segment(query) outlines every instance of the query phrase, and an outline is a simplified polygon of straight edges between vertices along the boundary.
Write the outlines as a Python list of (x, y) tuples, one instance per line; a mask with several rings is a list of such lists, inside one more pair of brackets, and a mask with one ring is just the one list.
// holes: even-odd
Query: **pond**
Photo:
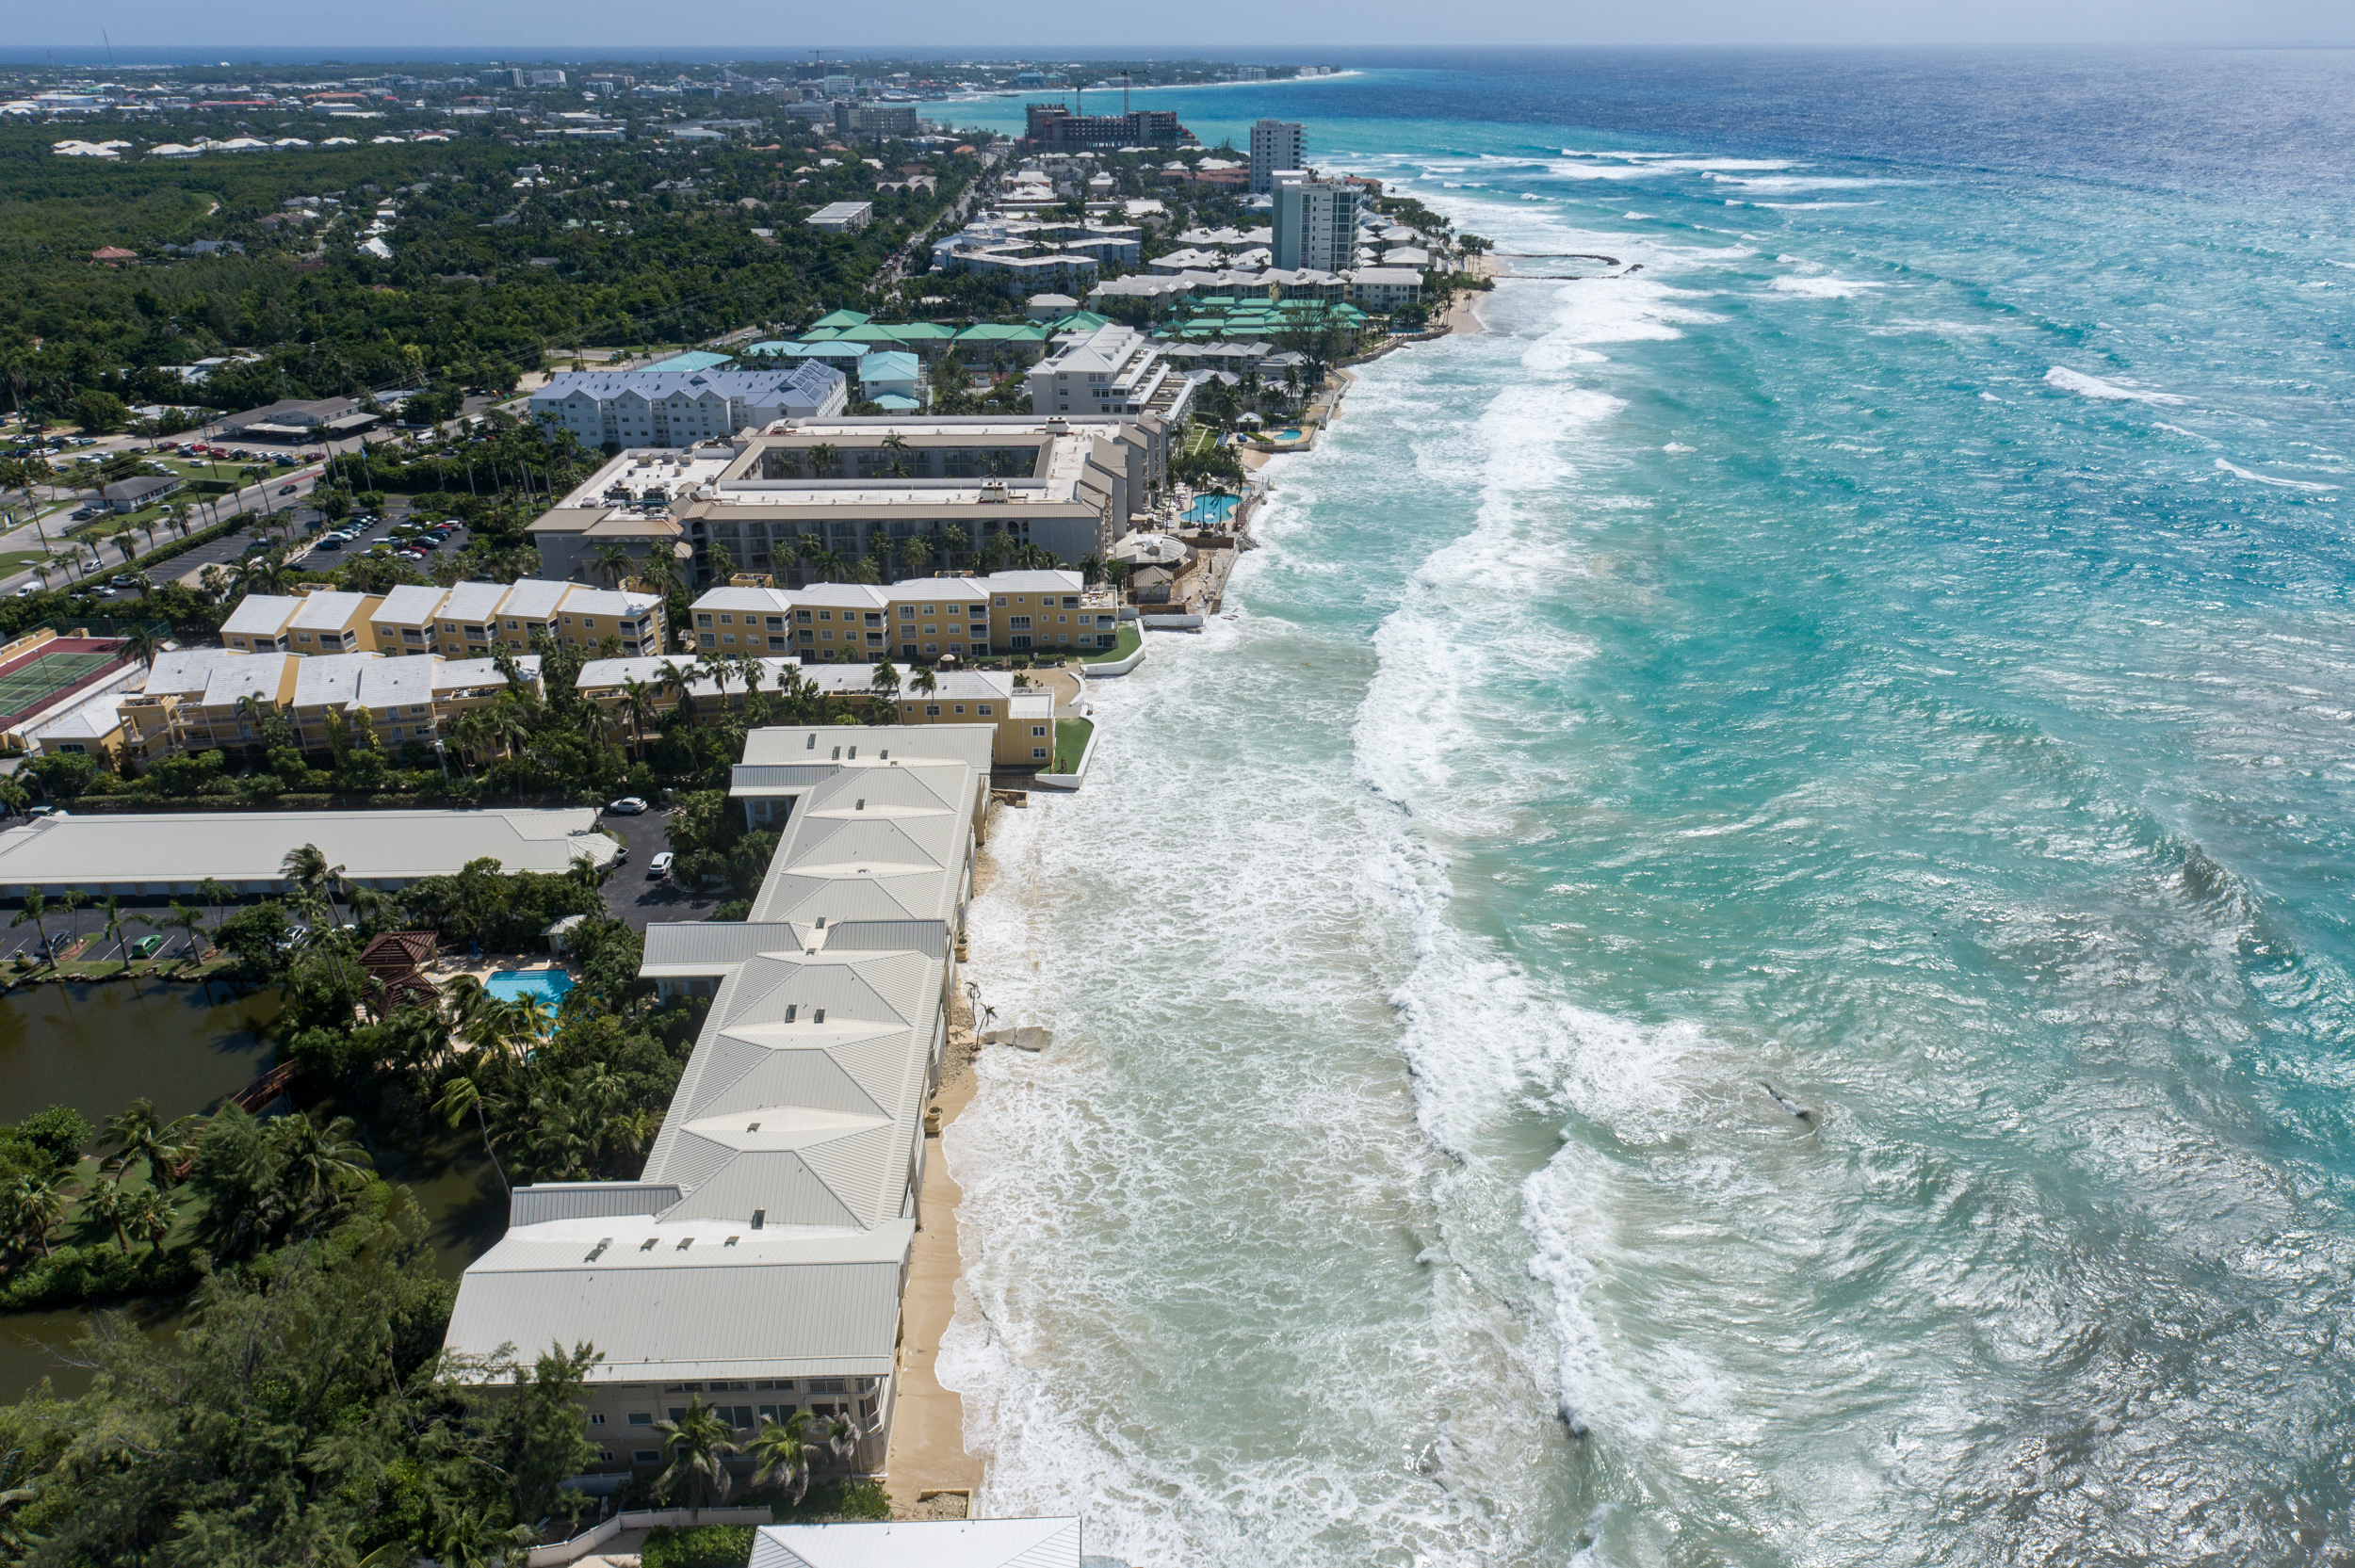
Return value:
[[(208, 1111), (270, 1067), (270, 1048), (260, 1033), (281, 1010), (275, 991), (235, 993), (228, 987), (121, 982), (104, 985), (43, 985), (0, 997), (0, 1120), (13, 1122), (56, 1104), (72, 1106), (96, 1125), (145, 1096), (166, 1119)], [(505, 1205), (478, 1146), (435, 1125), (422, 1152), (383, 1151), (379, 1161), (384, 1175), (408, 1185), (430, 1222), (440, 1273), (453, 1279), (503, 1231)], [(0, 1402), (13, 1401), (48, 1375), (61, 1395), (79, 1393), (88, 1376), (60, 1364), (55, 1352), (81, 1331), (83, 1313), (67, 1311), (0, 1315)], [(317, 1116), (335, 1114), (333, 1105), (308, 1107)]]

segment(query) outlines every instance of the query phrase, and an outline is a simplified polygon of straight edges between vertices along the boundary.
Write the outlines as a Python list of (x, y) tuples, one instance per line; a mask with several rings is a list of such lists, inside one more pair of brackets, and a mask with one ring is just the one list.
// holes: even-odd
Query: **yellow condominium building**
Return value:
[(458, 660), (528, 649), (542, 634), (561, 644), (595, 651), (610, 639), (629, 655), (662, 652), (667, 628), (660, 596), (528, 577), (508, 585), (469, 582), (447, 588), (404, 584), (381, 596), (317, 590), (290, 596), (251, 595), (237, 605), (222, 626), (223, 646), (242, 652), (284, 652), (309, 655), (370, 651), (389, 656), (429, 654)]
[(914, 662), (1032, 653), (1090, 653), (1117, 646), (1119, 601), (1111, 590), (1087, 590), (1079, 572), (1045, 570), (999, 573), (992, 575), (909, 578), (889, 587), (823, 583), (795, 590), (735, 586), (706, 590), (692, 606), (694, 647), (724, 654), (796, 655), (807, 663), (869, 662), (880, 657)]
[[(123, 755), (143, 763), (187, 751), (259, 749), (267, 718), (275, 714), (291, 724), (302, 748), (318, 751), (331, 745), (330, 713), (341, 718), (347, 740), (357, 743), (370, 737), (390, 751), (430, 742), (463, 712), (499, 700), (508, 681), (492, 660), (388, 659), (373, 652), (304, 656), (272, 652), (244, 655), (236, 650), (189, 650), (160, 655), (142, 690), (125, 697), (121, 708)], [(530, 688), (539, 689), (539, 656), (527, 655), (513, 661)]]
[[(901, 724), (987, 725), (993, 732), (993, 761), (1000, 767), (1044, 767), (1052, 759), (1054, 698), (1047, 688), (1015, 684), (1026, 678), (1000, 671), (957, 671), (935, 673), (934, 690), (923, 692), (905, 680), (892, 704)], [(684, 678), (697, 721), (747, 709), (752, 696), (739, 673), (722, 683), (684, 655), (676, 656), (592, 660), (583, 665), (576, 683), (577, 690), (615, 715), (616, 734), (626, 735), (631, 723), (625, 701), (632, 683), (648, 689), (648, 732), (659, 729), (658, 719), (680, 706), (673, 673)], [(869, 666), (804, 666), (788, 657), (759, 657), (761, 691), (776, 692), (795, 674), (870, 717), (885, 699), (872, 690)]]

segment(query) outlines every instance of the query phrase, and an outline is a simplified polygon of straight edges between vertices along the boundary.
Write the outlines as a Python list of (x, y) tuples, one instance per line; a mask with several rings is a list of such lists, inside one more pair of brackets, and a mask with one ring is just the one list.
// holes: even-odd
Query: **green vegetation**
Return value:
[(1082, 664), (1096, 664), (1113, 662), (1128, 657), (1142, 646), (1142, 634), (1138, 622), (1122, 622), (1115, 647), (1080, 654), (1078, 660)]
[[(190, 387), (162, 367), (223, 356), (254, 356), (215, 369), (200, 396), (217, 409), (423, 384), (409, 414), (447, 418), (469, 384), (511, 387), (552, 348), (696, 340), (749, 324), (787, 331), (838, 306), (864, 306), (885, 258), (948, 207), (980, 170), (979, 160), (891, 143), (872, 150), (887, 169), (922, 167), (938, 190), (876, 191), (874, 171), (856, 159), (816, 160), (832, 131), (780, 118), (755, 138), (682, 143), (647, 132), (629, 141), (519, 145), (501, 124), (459, 131), (450, 141), (308, 149), (298, 155), (104, 160), (50, 156), (51, 126), (0, 127), (0, 256), (13, 285), (0, 300), (0, 391), (9, 405), (97, 429), (121, 428), (128, 403), (186, 402)], [(824, 235), (799, 218), (838, 198), (873, 202), (877, 220), (859, 234)], [(223, 134), (210, 117), (143, 119), (127, 136), (145, 143)], [(387, 262), (356, 248), (379, 202), (397, 204)], [(170, 258), (162, 247), (203, 239), (235, 241), (243, 251)], [(88, 257), (102, 246), (137, 251), (138, 266), (92, 267)], [(520, 187), (515, 169), (536, 161), (544, 173)]]
[(1054, 771), (1067, 773), (1076, 770), (1085, 752), (1094, 729), (1092, 720), (1081, 719), (1067, 719), (1055, 720)]
[(649, 1531), (640, 1560), (642, 1568), (742, 1568), (749, 1559), (755, 1531), (753, 1526), (703, 1526), (680, 1528), (658, 1528)]

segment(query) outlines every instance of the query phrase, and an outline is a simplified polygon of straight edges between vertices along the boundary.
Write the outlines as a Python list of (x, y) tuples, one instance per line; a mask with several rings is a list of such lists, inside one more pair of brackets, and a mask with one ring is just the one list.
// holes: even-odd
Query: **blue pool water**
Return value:
[(562, 970), (551, 969), (495, 973), (485, 983), (485, 990), (491, 994), (506, 1001), (529, 994), (553, 1010), (557, 1009), (575, 983), (573, 978)]
[(1238, 497), (1227, 494), (1210, 494), (1196, 497), (1184, 514), (1186, 521), (1195, 524), (1223, 523), (1231, 518), (1238, 504)]

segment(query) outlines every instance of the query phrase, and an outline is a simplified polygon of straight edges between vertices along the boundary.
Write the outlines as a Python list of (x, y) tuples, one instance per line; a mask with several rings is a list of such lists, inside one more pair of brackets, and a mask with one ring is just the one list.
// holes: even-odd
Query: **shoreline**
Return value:
[[(963, 1396), (941, 1385), (935, 1376), (940, 1345), (965, 1294), (957, 1220), (963, 1191), (949, 1169), (943, 1139), (946, 1129), (975, 1097), (979, 1048), (968, 1004), (960, 994), (952, 1000), (941, 1075), (927, 1110), (937, 1112), (937, 1125), (926, 1128), (927, 1150), (918, 1201), (919, 1225), (909, 1255), (908, 1277), (901, 1296), (901, 1340), (895, 1358), (896, 1400), (883, 1481), (895, 1519), (978, 1517), (983, 1461), (966, 1447)], [(985, 842), (976, 866), (971, 900), (977, 901), (995, 879)], [(943, 1497), (927, 1501), (926, 1494), (962, 1492), (966, 1499), (962, 1511)]]
[[(966, 1002), (954, 1000), (940, 1081), (931, 1102), (939, 1124), (927, 1132), (928, 1150), (919, 1194), (920, 1223), (911, 1252), (895, 1370), (898, 1393), (883, 1481), (896, 1519), (979, 1517), (984, 1474), (983, 1458), (966, 1448), (963, 1396), (938, 1382), (936, 1371), (941, 1341), (966, 1298), (957, 1211), (964, 1193), (949, 1169), (942, 1135), (976, 1096), (979, 1046)], [(1441, 320), (1446, 331), (1415, 342), (1486, 331), (1475, 306), (1483, 291), (1460, 295)], [(977, 902), (996, 877), (985, 842), (970, 897)], [(1248, 474), (1255, 474), (1280, 454), (1241, 448), (1237, 454)], [(1330, 429), (1353, 374), (1336, 368), (1334, 399), (1324, 428)], [(1502, 275), (1488, 257), (1475, 257), (1470, 270), (1487, 278)], [(946, 1498), (927, 1499), (927, 1494), (964, 1493), (967, 1502), (961, 1512)]]

